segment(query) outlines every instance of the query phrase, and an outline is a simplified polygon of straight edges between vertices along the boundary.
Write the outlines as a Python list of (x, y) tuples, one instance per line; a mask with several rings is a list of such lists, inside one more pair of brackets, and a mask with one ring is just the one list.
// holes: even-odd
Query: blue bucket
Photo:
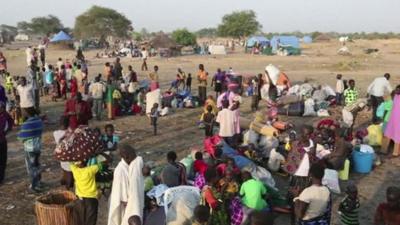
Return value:
[(365, 153), (355, 150), (354, 150), (352, 154), (353, 166), (354, 171), (358, 173), (369, 173), (372, 169), (374, 157), (374, 154), (372, 153)]

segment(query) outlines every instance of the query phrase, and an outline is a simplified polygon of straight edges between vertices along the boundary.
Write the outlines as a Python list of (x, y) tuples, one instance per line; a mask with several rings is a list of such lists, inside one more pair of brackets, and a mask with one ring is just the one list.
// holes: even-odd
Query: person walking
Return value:
[(384, 100), (383, 98), (385, 94), (385, 91), (388, 91), (388, 93), (392, 92), (392, 88), (389, 81), (390, 77), (390, 73), (385, 73), (383, 77), (381, 77), (375, 78), (373, 82), (369, 85), (368, 90), (368, 94), (370, 99), (370, 103), (372, 108), (372, 122), (375, 123), (378, 119), (377, 115), (376, 117), (376, 112), (378, 107)]
[(141, 55), (142, 61), (141, 70), (144, 71), (148, 71), (147, 61), (148, 55), (148, 50), (147, 52), (146, 48), (142, 48)]
[(0, 186), (3, 182), (5, 177), (6, 166), (7, 162), (7, 153), (8, 149), (7, 148), (7, 140), (6, 136), (9, 131), (11, 131), (13, 124), (13, 120), (6, 110), (6, 106), (4, 102), (0, 102)]

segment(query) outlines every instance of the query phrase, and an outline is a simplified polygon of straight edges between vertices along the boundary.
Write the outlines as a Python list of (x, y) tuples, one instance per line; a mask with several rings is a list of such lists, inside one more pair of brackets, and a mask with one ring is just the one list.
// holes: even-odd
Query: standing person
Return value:
[(213, 112), (213, 107), (210, 105), (208, 105), (206, 110), (208, 111), (203, 115), (203, 121), (205, 132), (205, 136), (208, 137), (212, 137), (213, 135), (213, 129), (215, 120), (215, 116)]
[(0, 75), (3, 76), (7, 71), (7, 62), (6, 58), (0, 50)]
[[(144, 164), (143, 162), (143, 158), (135, 155), (136, 156), (129, 165), (128, 175), (129, 179), (128, 181), (129, 185), (128, 195), (128, 199), (124, 216), (121, 225), (128, 225), (129, 218), (133, 216), (139, 216), (142, 222), (144, 219), (143, 215), (144, 207), (144, 177), (142, 172)], [(135, 150), (131, 146), (127, 145), (122, 145), (121, 148), (131, 152)]]
[(32, 46), (28, 46), (25, 51), (26, 57), (27, 66), (30, 66), (32, 62), (33, 58), (33, 51)]
[(345, 99), (345, 105), (348, 106), (354, 103), (358, 100), (359, 95), (357, 90), (355, 88), (355, 82), (352, 78), (348, 83), (349, 83), (349, 87), (345, 90), (344, 91), (343, 95)]
[(41, 154), (42, 142), (41, 138), (43, 130), (43, 122), (33, 111), (29, 110), (25, 112), (27, 112), (28, 119), (21, 125), (19, 134), (18, 135), (18, 139), (23, 143), (25, 154), (25, 160), (27, 168), (28, 173), (31, 179), (30, 192), (38, 193), (43, 191), (41, 181), (41, 172), (39, 159)]
[(203, 64), (199, 64), (199, 70), (197, 75), (198, 81), (198, 89), (200, 104), (204, 104), (206, 100), (207, 96), (207, 81), (208, 73), (206, 72)]
[(357, 225), (361, 224), (359, 222), (358, 213), (360, 206), (357, 187), (354, 184), (350, 185), (346, 188), (346, 196), (341, 202), (339, 206), (339, 210), (338, 211), (340, 216), (340, 220), (342, 225)]
[(149, 78), (151, 82), (150, 87), (151, 91), (155, 90), (159, 88), (159, 76), (158, 74), (159, 68), (156, 64), (154, 67), (154, 71), (149, 74)]
[(48, 95), (49, 93), (49, 91), (52, 87), (52, 83), (53, 85), (55, 75), (53, 70), (53, 66), (51, 65), (49, 65), (45, 72), (45, 76), (44, 81), (45, 79), (44, 89), (45, 95)]
[(225, 75), (221, 70), (219, 67), (217, 70), (217, 72), (214, 76), (212, 80), (211, 86), (212, 88), (214, 84), (215, 86), (216, 98), (216, 100), (221, 93), (222, 91), (222, 86), (225, 81)]
[(253, 92), (251, 105), (251, 109), (253, 112), (258, 110), (260, 98), (259, 92), (260, 86), (258, 78), (253, 78), (255, 79), (252, 79), (253, 88)]
[(97, 221), (98, 209), (98, 200), (97, 198), (98, 194), (96, 182), (96, 175), (99, 171), (102, 165), (98, 164), (86, 166), (87, 162), (83, 161), (81, 162), (71, 163), (70, 167), (72, 172), (75, 183), (75, 193), (79, 199), (76, 205), (73, 209), (74, 218), (80, 221), (75, 224), (96, 225)]
[[(383, 113), (381, 118), (383, 119), (382, 130), (384, 135), (387, 125), (387, 124), (390, 118), (393, 106), (393, 100), (396, 93), (396, 90), (393, 90), (391, 94), (386, 96), (385, 99), (385, 101), (378, 107), (382, 107), (383, 109)], [(381, 148), (381, 153), (386, 154), (387, 154), (390, 143), (390, 139), (385, 136), (383, 136)]]
[(336, 86), (336, 105), (342, 105), (343, 95), (344, 89), (345, 91), (344, 83), (342, 79), (342, 74), (337, 74), (336, 79), (337, 79)]
[(39, 86), (37, 80), (37, 76), (38, 68), (35, 66), (37, 65), (31, 65), (28, 69), (26, 76), (27, 82), (29, 84), (32, 86), (33, 95), (34, 103), (35, 108), (38, 113), (39, 111), (40, 99), (39, 90)]
[(120, 80), (118, 79), (122, 78), (122, 72), (123, 68), (120, 62), (120, 58), (118, 57), (117, 57), (115, 62), (114, 63), (114, 75), (115, 75), (117, 80)]
[(13, 120), (6, 110), (5, 103), (0, 101), (0, 185), (3, 183), (5, 176), (6, 167), (7, 163), (7, 154), (8, 150), (7, 145), (7, 140), (6, 136), (9, 131), (11, 131), (13, 124)]
[(24, 77), (20, 77), (19, 84), (17, 87), (17, 90), (20, 97), (20, 105), (22, 113), (22, 115), (24, 120), (28, 118), (28, 115), (32, 115), (36, 114), (33, 92), (33, 88), (32, 84), (27, 84), (26, 78)]
[(374, 218), (374, 225), (396, 225), (400, 224), (400, 191), (399, 187), (394, 187), (392, 186), (387, 188), (386, 193), (386, 202), (382, 203), (379, 204), (376, 210)]
[(151, 108), (150, 117), (151, 121), (151, 125), (153, 126), (154, 135), (157, 135), (157, 121), (160, 114), (158, 107), (159, 109), (159, 107), (158, 103), (154, 103), (153, 107)]
[(125, 212), (128, 201), (128, 197), (130, 193), (129, 182), (129, 166), (132, 161), (136, 158), (136, 153), (134, 149), (130, 147), (121, 146), (119, 152), (122, 159), (118, 164), (114, 171), (114, 177), (112, 185), (111, 193), (110, 198), (110, 204), (108, 216), (108, 225), (121, 225)]
[(186, 90), (190, 92), (191, 92), (191, 88), (192, 80), (191, 73), (189, 73), (187, 78), (186, 81)]
[(83, 93), (82, 89), (83, 85), (84, 75), (83, 76), (82, 68), (80, 64), (79, 65), (78, 63), (77, 68), (74, 73), (74, 76), (77, 82), (77, 86), (79, 93), (80, 91), (82, 95)]
[(82, 94), (78, 92), (76, 96), (75, 97), (68, 100), (65, 105), (64, 116), (68, 117), (69, 119), (69, 127), (73, 130), (75, 130), (78, 126), (83, 125), (88, 125), (90, 119), (92, 119), (92, 114), (90, 106), (86, 101), (82, 100)]
[(374, 80), (369, 86), (367, 91), (370, 98), (370, 102), (372, 107), (372, 121), (373, 123), (377, 122), (378, 118), (377, 119), (376, 112), (378, 107), (384, 100), (383, 98), (385, 94), (385, 91), (388, 91), (388, 93), (392, 93), (392, 88), (389, 82), (390, 77), (390, 73), (385, 73), (383, 77), (379, 77), (374, 79)]
[(100, 83), (100, 78), (101, 74), (98, 75), (100, 76), (95, 77), (94, 83), (90, 85), (89, 89), (89, 93), (90, 95), (93, 99), (93, 112), (96, 119), (100, 121), (101, 119), (103, 108), (103, 98), (105, 91), (106, 93), (106, 88), (104, 84), (101, 81)]
[(330, 224), (331, 212), (331, 201), (330, 192), (328, 187), (322, 185), (322, 179), (324, 176), (324, 168), (319, 164), (313, 164), (310, 169), (310, 174), (312, 182), (312, 185), (301, 192), (299, 196), (294, 199), (295, 206), (294, 208), (295, 214), (299, 221), (299, 225), (324, 224)]
[(395, 95), (393, 99), (393, 105), (391, 113), (384, 132), (384, 136), (394, 141), (393, 157), (398, 157), (400, 154), (400, 102), (400, 85), (398, 85), (395, 91)]
[(116, 85), (114, 83), (114, 79), (113, 77), (109, 77), (111, 78), (107, 80), (106, 93), (106, 98), (107, 112), (108, 118), (109, 120), (113, 120), (115, 115), (114, 114), (114, 101), (113, 94), (116, 89)]
[(45, 48), (47, 47), (43, 44), (39, 46), (39, 56), (42, 66), (44, 67), (46, 63), (45, 58), (46, 60)]
[(218, 113), (216, 121), (217, 122), (219, 123), (219, 136), (224, 138), (223, 139), (227, 142), (227, 144), (231, 145), (233, 144), (233, 140), (232, 139), (235, 134), (235, 123), (236, 121), (235, 112), (229, 109), (229, 102), (227, 101), (222, 101), (223, 109)]
[(147, 48), (142, 48), (141, 55), (142, 61), (141, 70), (144, 71), (148, 71), (147, 61), (148, 55), (149, 54), (147, 50), (145, 49)]
[(180, 75), (181, 79), (181, 83), (183, 86), (183, 90), (187, 89), (186, 88), (186, 78), (187, 80), (186, 73), (180, 68), (178, 68), (178, 74)]

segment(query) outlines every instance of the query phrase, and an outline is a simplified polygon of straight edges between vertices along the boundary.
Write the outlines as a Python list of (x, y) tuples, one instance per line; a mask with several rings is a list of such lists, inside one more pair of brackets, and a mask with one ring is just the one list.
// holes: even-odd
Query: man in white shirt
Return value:
[(337, 75), (336, 79), (337, 77), (336, 90), (336, 104), (338, 105), (342, 105), (343, 99), (343, 95), (345, 87), (344, 86), (344, 81), (342, 79), (342, 74), (337, 74)]
[(144, 47), (141, 52), (143, 63), (142, 61), (141, 70), (143, 71), (147, 71), (148, 69), (147, 64), (148, 52)]
[(219, 112), (216, 120), (219, 124), (219, 136), (221, 136), (227, 143), (227, 144), (231, 145), (233, 140), (232, 139), (235, 134), (235, 123), (236, 121), (235, 112), (229, 109), (229, 101), (223, 101), (222, 103), (223, 109)]
[(30, 46), (25, 50), (26, 56), (27, 65), (30, 66), (32, 62), (33, 56), (33, 51), (32, 46)]
[(17, 90), (20, 97), (20, 105), (22, 113), (22, 118), (23, 116), (24, 120), (28, 118), (28, 115), (33, 115), (37, 114), (34, 105), (33, 87), (32, 84), (27, 84), (26, 78), (25, 77), (21, 77), (19, 83), (18, 87), (17, 85)]
[(379, 119), (376, 115), (376, 111), (379, 106), (384, 100), (383, 98), (385, 94), (385, 91), (388, 91), (388, 93), (392, 93), (392, 88), (389, 81), (390, 77), (390, 73), (385, 73), (383, 77), (379, 77), (374, 80), (369, 86), (367, 91), (370, 98), (370, 102), (372, 109), (372, 122), (374, 123)]
[(104, 84), (100, 82), (100, 78), (101, 77), (97, 76), (94, 83), (90, 85), (89, 90), (89, 94), (92, 96), (93, 100), (93, 108), (92, 110), (94, 114), (93, 116), (96, 117), (97, 120), (101, 120), (101, 116), (103, 109), (103, 96), (106, 90), (106, 88)]

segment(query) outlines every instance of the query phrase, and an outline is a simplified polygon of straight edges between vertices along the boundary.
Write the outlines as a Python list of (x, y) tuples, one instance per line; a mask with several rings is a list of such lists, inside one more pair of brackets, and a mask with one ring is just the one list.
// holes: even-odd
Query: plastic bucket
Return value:
[(355, 150), (354, 150), (352, 154), (353, 166), (354, 171), (358, 173), (369, 173), (372, 169), (374, 157), (374, 154), (372, 153), (365, 153)]

